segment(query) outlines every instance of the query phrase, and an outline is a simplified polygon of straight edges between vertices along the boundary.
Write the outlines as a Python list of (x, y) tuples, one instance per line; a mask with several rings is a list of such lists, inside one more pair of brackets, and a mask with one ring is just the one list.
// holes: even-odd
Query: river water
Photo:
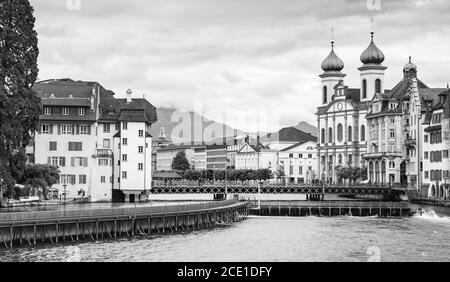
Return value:
[(95, 242), (84, 242), (76, 244), (42, 245), (31, 248), (0, 249), (0, 261), (220, 261), (294, 261), (355, 261), (359, 262), (370, 261), (450, 261), (450, 208), (425, 207), (425, 212), (422, 216), (416, 215), (410, 218), (390, 219), (371, 217), (249, 217), (247, 220), (224, 227), (183, 233), (125, 238), (117, 240), (103, 240)]

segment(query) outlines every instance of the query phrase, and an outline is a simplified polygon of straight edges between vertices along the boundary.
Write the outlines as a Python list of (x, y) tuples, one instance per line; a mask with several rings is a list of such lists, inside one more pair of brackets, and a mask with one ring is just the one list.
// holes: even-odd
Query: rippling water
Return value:
[(215, 229), (165, 235), (145, 236), (81, 243), (74, 245), (42, 245), (32, 248), (0, 249), (0, 261), (170, 261), (366, 261), (372, 257), (378, 258), (382, 261), (450, 261), (450, 213), (449, 209), (427, 208), (427, 212), (422, 216), (399, 219), (388, 219), (373, 217), (249, 217), (246, 221)]

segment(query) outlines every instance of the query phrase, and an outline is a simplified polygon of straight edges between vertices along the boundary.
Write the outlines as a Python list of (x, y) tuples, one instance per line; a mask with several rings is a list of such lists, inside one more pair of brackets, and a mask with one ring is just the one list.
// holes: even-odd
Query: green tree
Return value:
[(44, 164), (30, 164), (26, 166), (22, 179), (21, 179), (20, 183), (30, 187), (34, 194), (41, 196), (46, 197), (48, 193), (48, 189), (58, 182), (60, 172), (58, 167), (50, 165)]
[(30, 142), (33, 133), (38, 129), (39, 117), (42, 111), (40, 100), (32, 88), (37, 78), (38, 72), (37, 60), (39, 52), (37, 34), (34, 28), (35, 19), (33, 15), (34, 11), (28, 0), (1, 0), (0, 5), (0, 184), (1, 188), (12, 188), (20, 176), (25, 165), (25, 161), (22, 157), (23, 150)]
[(178, 170), (185, 171), (189, 169), (190, 169), (190, 164), (186, 157), (186, 155), (184, 151), (181, 151), (177, 153), (172, 162), (172, 169), (174, 170)]

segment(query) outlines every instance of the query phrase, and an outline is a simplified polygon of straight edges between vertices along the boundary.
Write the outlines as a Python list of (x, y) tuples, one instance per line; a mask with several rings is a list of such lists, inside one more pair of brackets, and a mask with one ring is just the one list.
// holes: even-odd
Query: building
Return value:
[(350, 88), (344, 84), (345, 73), (340, 72), (344, 69), (344, 64), (334, 51), (334, 41), (331, 42), (331, 52), (320, 65), (324, 72), (320, 75), (322, 87), (322, 104), (316, 112), (319, 134), (319, 141), (317, 147), (319, 157), (318, 172), (320, 178), (332, 182), (337, 182), (336, 171), (336, 166), (353, 167), (362, 167), (366, 164), (362, 155), (366, 153), (367, 135), (366, 115), (370, 100), (375, 94), (383, 92), (385, 67), (381, 65), (384, 60), (384, 56), (374, 43), (372, 34), (372, 40), (367, 48), (360, 57), (363, 66), (359, 68), (361, 85), (357, 88)]
[(258, 142), (255, 146), (248, 143), (249, 139), (247, 137), (245, 142), (242, 147), (237, 153), (235, 159), (236, 169), (249, 169), (253, 170), (264, 169), (271, 169), (274, 173), (277, 169), (278, 159), (278, 153), (277, 151), (264, 146)]
[(157, 151), (162, 148), (166, 147), (172, 144), (171, 140), (169, 140), (166, 136), (164, 127), (161, 127), (160, 130), (159, 135), (157, 138), (153, 138), (152, 143), (152, 170), (155, 171), (157, 170), (157, 156)]
[(423, 179), (422, 188), (423, 194), (431, 198), (446, 199), (450, 198), (450, 159), (449, 155), (450, 147), (450, 90), (449, 89), (440, 93), (436, 99), (425, 99), (427, 109), (425, 112), (422, 124), (424, 128), (423, 133), (423, 153), (422, 157), (423, 161)]
[(302, 184), (303, 183), (310, 183), (314, 180), (318, 178), (317, 167), (317, 160), (316, 141), (302, 141), (290, 146), (283, 149), (278, 153), (278, 157), (279, 169), (284, 172), (285, 177), (288, 183)]
[(198, 170), (206, 170), (207, 166), (207, 150), (206, 146), (200, 145), (195, 147), (194, 146), (193, 161), (193, 169)]
[(192, 169), (194, 165), (194, 146), (190, 145), (172, 145), (165, 147), (158, 150), (156, 156), (157, 159), (156, 164), (156, 171), (172, 171), (172, 162), (176, 155), (180, 152), (185, 152), (186, 158), (189, 162)]
[(61, 197), (66, 199), (88, 197), (92, 201), (108, 201), (115, 200), (132, 202), (141, 198), (151, 187), (151, 151), (148, 145), (152, 142), (149, 132), (152, 124), (157, 120), (156, 110), (146, 99), (132, 99), (132, 92), (128, 90), (126, 99), (116, 99), (112, 91), (104, 89), (98, 82), (74, 81), (70, 79), (40, 81), (34, 85), (34, 89), (41, 99), (45, 111), (40, 117), (40, 124), (39, 131), (35, 134), (34, 147), (34, 157), (35, 163), (46, 163), (58, 166), (61, 172), (58, 183), (54, 186)]
[(206, 146), (206, 169), (209, 170), (225, 170), (228, 166), (227, 157), (228, 153), (227, 149), (227, 145), (210, 145)]

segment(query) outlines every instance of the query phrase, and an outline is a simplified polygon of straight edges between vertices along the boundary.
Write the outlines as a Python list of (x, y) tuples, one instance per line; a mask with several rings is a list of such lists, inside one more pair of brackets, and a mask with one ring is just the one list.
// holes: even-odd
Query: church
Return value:
[[(407, 188), (430, 195), (433, 183), (429, 179), (442, 181), (449, 178), (448, 168), (443, 170), (429, 170), (430, 153), (428, 149), (431, 139), (440, 141), (442, 137), (439, 126), (433, 126), (433, 117), (438, 116), (434, 111), (446, 109), (447, 97), (450, 93), (448, 88), (430, 88), (418, 78), (418, 68), (412, 61), (411, 55), (403, 70), (403, 79), (391, 89), (385, 89), (384, 82), (386, 67), (382, 65), (385, 59), (383, 52), (374, 44), (374, 32), (371, 32), (371, 41), (360, 57), (362, 66), (358, 68), (360, 75), (360, 84), (358, 88), (350, 88), (343, 83), (346, 74), (342, 73), (345, 64), (334, 52), (334, 40), (331, 44), (331, 52), (321, 64), (323, 72), (320, 76), (322, 84), (322, 105), (317, 108), (317, 118), (319, 133), (318, 151), (319, 161), (318, 169), (321, 179), (331, 182), (337, 182), (336, 167), (359, 167), (367, 169), (368, 182)], [(448, 155), (448, 147), (440, 151), (432, 155)]]

